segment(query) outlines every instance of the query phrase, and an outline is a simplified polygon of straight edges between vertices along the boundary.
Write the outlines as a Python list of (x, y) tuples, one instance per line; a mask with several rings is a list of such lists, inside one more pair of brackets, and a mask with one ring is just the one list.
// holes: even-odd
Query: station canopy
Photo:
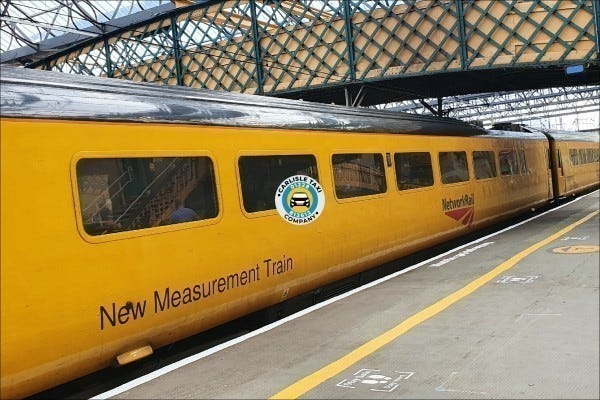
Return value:
[[(0, 53), (2, 57), (2, 63), (10, 63), (21, 64), (45, 57), (83, 40), (103, 34), (175, 8), (175, 3), (170, 0), (1, 0), (0, 5)], [(12, 60), (23, 60), (17, 63)]]
[[(209, 1), (205, 0), (0, 0), (0, 64), (21, 66), (42, 59), (87, 39), (111, 32), (151, 18), (179, 7)], [(565, 129), (598, 131), (599, 85), (583, 87), (537, 89), (520, 93), (494, 93), (449, 97), (444, 98), (445, 115), (469, 121), (476, 120), (484, 122), (487, 127), (495, 122), (516, 121), (527, 123), (535, 120), (548, 127), (558, 126)], [(429, 113), (441, 99), (415, 99), (400, 103), (382, 104), (375, 107), (414, 113)], [(547, 123), (553, 119), (559, 118), (556, 123)], [(314, 0), (293, 0), (300, 2), (310, 2)]]

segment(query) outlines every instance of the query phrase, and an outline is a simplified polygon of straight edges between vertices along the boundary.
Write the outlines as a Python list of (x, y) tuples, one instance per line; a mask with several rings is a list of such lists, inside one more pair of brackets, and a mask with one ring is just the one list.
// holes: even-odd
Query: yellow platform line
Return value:
[(513, 256), (487, 273), (432, 305), (408, 318), (390, 330), (362, 345), (346, 355), (310, 375), (307, 376), (272, 396), (271, 399), (296, 399), (325, 381), (335, 376), (351, 366), (397, 338), (412, 328), (434, 316), (475, 291), (493, 279), (501, 273), (511, 268), (524, 258), (544, 246), (557, 239), (597, 215), (600, 211), (596, 210), (583, 218)]

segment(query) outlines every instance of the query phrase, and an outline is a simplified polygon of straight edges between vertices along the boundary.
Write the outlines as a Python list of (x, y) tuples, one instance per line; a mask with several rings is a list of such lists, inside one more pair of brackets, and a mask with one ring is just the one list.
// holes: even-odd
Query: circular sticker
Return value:
[(309, 224), (318, 218), (322, 213), (325, 203), (325, 199), (323, 190), (319, 183), (311, 177), (303, 175), (294, 175), (284, 180), (277, 189), (275, 195), (275, 204), (277, 210), (284, 220), (292, 224), (299, 225)]
[(598, 252), (600, 251), (600, 246), (594, 245), (574, 245), (572, 246), (567, 246), (555, 248), (553, 250), (554, 253), (565, 254), (578, 254)]

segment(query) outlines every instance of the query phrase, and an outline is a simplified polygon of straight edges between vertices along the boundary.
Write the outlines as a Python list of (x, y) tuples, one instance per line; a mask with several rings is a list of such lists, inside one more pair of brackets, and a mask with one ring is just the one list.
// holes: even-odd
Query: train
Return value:
[(234, 319), (292, 299), (339, 280), (547, 204), (553, 200), (599, 187), (599, 136), (592, 133), (488, 130), (457, 120), (348, 107), (24, 69), (0, 67), (1, 186), (1, 398), (26, 397), (109, 366), (128, 364), (151, 354), (156, 349)]

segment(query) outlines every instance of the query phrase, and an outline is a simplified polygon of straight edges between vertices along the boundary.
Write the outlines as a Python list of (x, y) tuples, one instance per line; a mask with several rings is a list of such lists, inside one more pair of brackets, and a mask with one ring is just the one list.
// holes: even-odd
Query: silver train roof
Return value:
[(0, 67), (0, 114), (6, 117), (110, 120), (115, 121), (151, 122), (296, 129), (327, 130), (355, 132), (421, 134), (471, 136), (485, 134), (483, 129), (454, 119), (430, 117), (360, 108), (354, 108), (270, 97), (230, 93), (184, 87), (171, 86), (36, 70), (22, 68)]
[[(271, 97), (222, 92), (194, 88), (134, 82), (124, 80), (94, 77), (31, 69), (0, 66), (0, 115), (6, 117), (144, 122), (176, 123), (210, 125), (352, 132), (462, 136), (485, 136), (531, 139), (544, 139), (543, 132), (528, 132), (489, 131), (455, 119), (332, 105)], [(575, 138), (571, 132), (569, 139)]]

